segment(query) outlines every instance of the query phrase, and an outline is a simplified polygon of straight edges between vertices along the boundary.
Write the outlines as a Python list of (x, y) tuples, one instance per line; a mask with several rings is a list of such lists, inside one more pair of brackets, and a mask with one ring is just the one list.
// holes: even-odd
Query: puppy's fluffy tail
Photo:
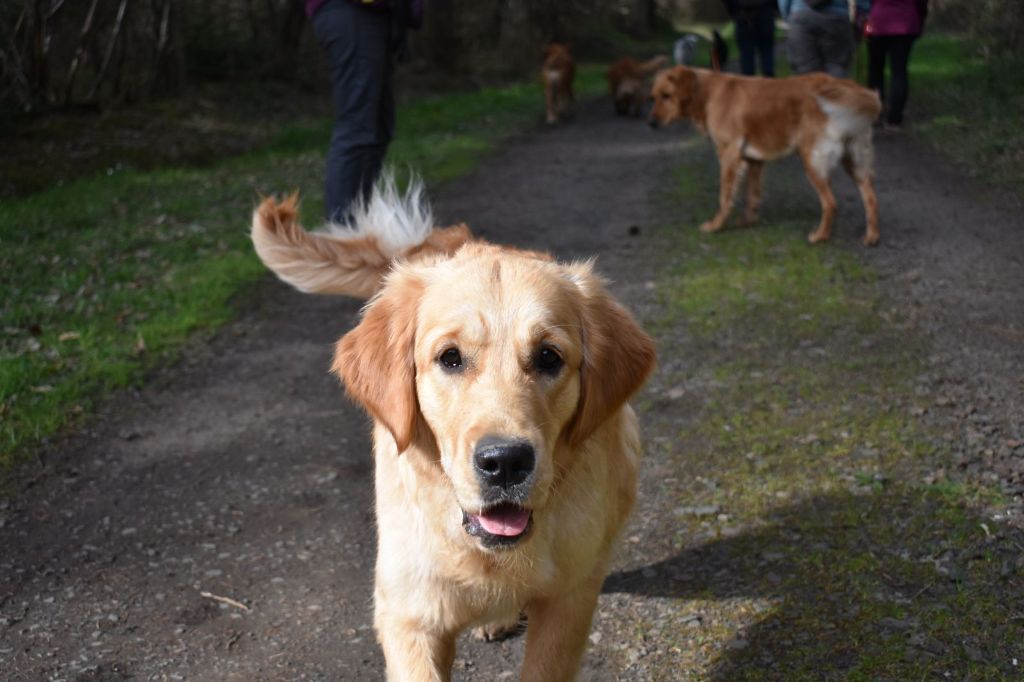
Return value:
[(317, 232), (308, 232), (297, 222), (298, 197), (296, 193), (280, 201), (270, 198), (263, 200), (253, 213), (251, 236), (256, 252), (264, 263), (282, 280), (305, 293), (344, 295), (367, 300), (379, 289), (381, 280), (396, 259), (421, 257), (454, 251), (473, 237), (464, 224), (435, 230), (430, 208), (423, 196), (422, 182), (414, 178), (404, 194), (398, 192), (392, 175), (388, 173), (378, 182), (369, 200), (356, 206), (347, 224), (329, 224)]

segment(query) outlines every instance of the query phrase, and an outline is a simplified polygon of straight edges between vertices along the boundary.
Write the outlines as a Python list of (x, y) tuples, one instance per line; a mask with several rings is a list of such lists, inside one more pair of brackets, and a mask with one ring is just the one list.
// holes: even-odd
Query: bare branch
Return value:
[(93, 0), (80, 33), (79, 44), (73, 57), (70, 66), (64, 91), (63, 102), (66, 106), (70, 101), (72, 89), (79, 68), (85, 55), (86, 45), (88, 39), (91, 32), (96, 9), (98, 4), (98, 0)]
[(46, 20), (52, 19), (57, 12), (64, 6), (65, 0), (51, 0), (51, 7), (46, 16)]
[(115, 20), (115, 21), (102, 63), (93, 84), (86, 97), (86, 101), (92, 101), (95, 97), (99, 87), (105, 76), (109, 65), (122, 27), (128, 0), (121, 0)]

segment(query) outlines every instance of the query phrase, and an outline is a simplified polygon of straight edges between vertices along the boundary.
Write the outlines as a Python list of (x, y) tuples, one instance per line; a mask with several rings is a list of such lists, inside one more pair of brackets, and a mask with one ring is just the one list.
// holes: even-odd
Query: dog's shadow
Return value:
[[(608, 575), (602, 592), (684, 600), (694, 600), (696, 612), (683, 618), (670, 645), (681, 649), (708, 641), (709, 629), (739, 623), (739, 607), (761, 611), (731, 641), (723, 642), (714, 659), (712, 680), (732, 680), (750, 675), (778, 679), (846, 679), (859, 673), (869, 679), (904, 673), (952, 673), (954, 679), (1020, 674), (1022, 630), (1024, 623), (1024, 565), (1021, 561), (1024, 533), (999, 528), (964, 509), (962, 502), (917, 489), (895, 488), (864, 495), (845, 493), (819, 497), (781, 509), (770, 517), (770, 524), (729, 537), (706, 540), (660, 562)], [(703, 614), (698, 604), (711, 602)]]

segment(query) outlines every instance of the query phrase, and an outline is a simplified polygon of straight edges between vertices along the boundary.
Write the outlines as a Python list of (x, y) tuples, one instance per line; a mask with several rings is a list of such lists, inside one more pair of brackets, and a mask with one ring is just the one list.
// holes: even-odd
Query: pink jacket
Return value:
[(927, 11), (927, 0), (874, 0), (869, 15), (867, 32), (871, 35), (917, 35), (922, 32), (924, 21)]

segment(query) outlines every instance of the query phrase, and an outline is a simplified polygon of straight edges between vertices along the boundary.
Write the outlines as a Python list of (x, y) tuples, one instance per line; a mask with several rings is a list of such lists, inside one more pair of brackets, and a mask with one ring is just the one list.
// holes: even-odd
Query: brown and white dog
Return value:
[(701, 225), (701, 230), (712, 233), (722, 228), (730, 213), (738, 183), (745, 173), (747, 184), (746, 223), (756, 221), (762, 194), (761, 185), (763, 164), (795, 152), (801, 157), (807, 177), (820, 198), (822, 214), (818, 227), (809, 234), (811, 244), (830, 238), (837, 205), (828, 180), (831, 172), (840, 163), (856, 182), (864, 205), (867, 224), (863, 242), (867, 247), (879, 243), (877, 198), (873, 187), (874, 163), (872, 124), (882, 107), (876, 94), (854, 82), (818, 73), (778, 79), (746, 77), (680, 66), (658, 74), (652, 88), (653, 106), (649, 122), (655, 127), (686, 118), (713, 140), (720, 165), (719, 210), (711, 220)]
[(365, 296), (373, 293), (358, 325), (338, 341), (332, 367), (350, 394), (373, 418), (378, 545), (374, 599), (376, 632), (383, 647), (389, 680), (449, 680), (457, 636), (464, 629), (483, 626), (490, 635), (515, 626), (523, 611), (528, 618), (523, 680), (572, 680), (579, 666), (592, 617), (617, 538), (634, 503), (641, 442), (636, 416), (626, 402), (651, 373), (655, 360), (653, 342), (607, 291), (589, 263), (559, 264), (546, 255), (474, 241), (465, 226), (436, 230), (415, 189), (402, 198), (385, 182), (366, 207), (355, 212), (354, 226), (307, 234), (296, 222), (295, 200), (265, 200), (254, 213), (251, 236), (259, 256), (282, 279), (306, 292)]
[(545, 97), (546, 123), (553, 124), (569, 114), (574, 101), (573, 84), (575, 73), (575, 63), (568, 45), (552, 42), (547, 45), (543, 54), (543, 62), (540, 75)]
[(642, 114), (648, 91), (647, 79), (655, 72), (668, 64), (668, 57), (661, 55), (642, 63), (630, 57), (623, 58), (615, 62), (608, 70), (606, 74), (615, 111), (620, 115), (629, 115), (638, 117)]

